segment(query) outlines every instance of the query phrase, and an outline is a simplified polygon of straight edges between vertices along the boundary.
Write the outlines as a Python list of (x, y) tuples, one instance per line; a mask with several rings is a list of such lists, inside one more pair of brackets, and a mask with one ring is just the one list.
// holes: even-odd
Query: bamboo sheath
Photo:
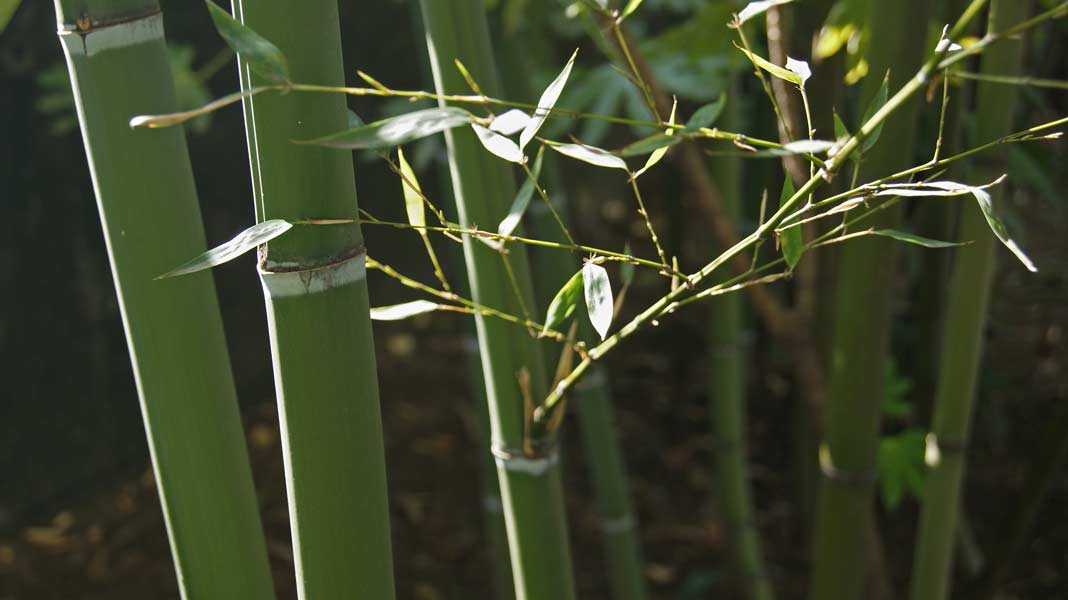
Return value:
[(262, 529), (212, 276), (209, 272), (158, 281), (154, 278), (204, 251), (206, 242), (184, 134), (180, 128), (131, 131), (127, 122), (135, 114), (172, 112), (177, 109), (159, 5), (153, 0), (56, 1), (60, 37), (65, 51), (132, 363), (154, 470), (182, 597), (191, 599), (270, 598), (274, 595)]
[[(394, 589), (383, 438), (365, 271), (365, 250), (359, 226), (351, 225), (298, 226), (270, 243), (260, 257), (259, 271), (264, 288), (282, 436), (298, 593), (304, 599), (394, 598)], [(309, 139), (347, 128), (348, 118), (344, 96), (329, 94), (264, 94), (244, 100), (257, 220), (354, 219), (358, 214), (352, 159), (348, 152), (291, 143), (293, 139)], [(341, 86), (344, 82), (337, 3), (333, 0), (234, 0), (235, 17), (280, 48), (294, 80)], [(241, 62), (242, 88), (263, 83)]]

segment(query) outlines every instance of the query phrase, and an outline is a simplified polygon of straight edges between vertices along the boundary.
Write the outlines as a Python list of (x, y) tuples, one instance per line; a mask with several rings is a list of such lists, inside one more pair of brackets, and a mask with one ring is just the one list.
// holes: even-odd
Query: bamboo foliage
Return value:
[[(344, 99), (338, 95), (278, 94), (245, 97), (245, 109), (257, 220), (348, 219), (348, 223), (319, 227), (299, 226), (269, 243), (261, 254), (259, 269), (265, 295), (282, 435), (298, 591), (300, 598), (393, 598), (394, 590), (384, 454), (376, 370), (365, 276), (365, 249), (359, 226), (351, 221), (358, 211), (351, 158), (347, 152), (290, 143), (344, 129), (349, 124)], [(234, 0), (234, 14), (245, 25), (276, 45), (285, 57), (291, 77), (341, 86), (343, 73), (337, 5), (334, 0), (300, 2)], [(251, 61), (252, 53), (240, 55), (242, 88), (271, 83), (271, 71)]]
[[(537, 342), (496, 321), (475, 315), (490, 414), (493, 451), (496, 457), (509, 543), (517, 599), (574, 598), (574, 587), (556, 450), (552, 447), (534, 448), (538, 441), (527, 436), (532, 402), (546, 394), (545, 368)], [(453, 62), (460, 60), (487, 94), (495, 94), (497, 85), (483, 6), (479, 0), (462, 0), (446, 3), (430, 0), (421, 2), (430, 61), (438, 94), (462, 93), (468, 90), (467, 83)], [(445, 132), (454, 193), (462, 226), (501, 222), (516, 191), (506, 163), (487, 154), (471, 130), (459, 129)], [(474, 301), (522, 315), (534, 300), (526, 254), (522, 246), (512, 247), (504, 255), (467, 236), (464, 241), (465, 260)]]
[[(824, 477), (819, 490), (814, 539), (814, 562), (808, 596), (814, 600), (849, 600), (861, 597), (864, 580), (865, 533), (875, 479), (886, 356), (888, 352), (892, 286), (897, 246), (889, 239), (860, 240), (842, 254), (838, 268), (829, 383), (826, 402), (824, 443), (820, 450), (820, 462)], [(883, 74), (893, 64), (889, 77), (891, 90), (900, 87), (921, 63), (924, 47), (914, 42), (916, 23), (926, 24), (927, 1), (911, 0), (906, 3), (873, 2), (868, 10), (872, 35), (869, 59), (871, 73), (862, 84), (862, 106), (876, 96)], [(865, 153), (860, 173), (863, 180), (884, 176), (909, 166), (911, 158), (906, 150), (914, 147), (918, 100), (914, 99), (898, 110), (882, 130), (880, 142)], [(873, 219), (875, 227), (895, 227), (901, 219), (900, 204)]]
[[(973, 242), (956, 250), (948, 293), (948, 310), (942, 335), (943, 339), (931, 432), (927, 438), (928, 471), (913, 569), (911, 599), (916, 600), (939, 600), (948, 597), (951, 586), (951, 571), (964, 472), (964, 450), (969, 433), (983, 343), (983, 335), (995, 266), (995, 251), (999, 245), (978, 206), (969, 203), (962, 206), (958, 238)], [(979, 142), (1010, 133), (1017, 97), (1015, 90), (991, 83), (980, 82), (975, 107), (976, 128), (975, 135)], [(982, 74), (1015, 76), (1020, 67), (1022, 44), (1013, 43), (990, 50), (982, 59)], [(1028, 6), (1026, 2), (991, 0), (988, 19), (988, 31), (995, 32), (1026, 18)], [(1007, 153), (1000, 151), (976, 169), (978, 177), (1001, 174)], [(990, 193), (995, 204), (1005, 199), (999, 189)]]
[[(132, 131), (126, 122), (140, 111), (173, 112), (176, 106), (159, 5), (153, 0), (100, 0), (93, 2), (58, 0), (56, 6), (60, 34), (67, 60), (137, 386), (152, 461), (182, 596), (186, 598), (271, 598), (274, 592), (223, 330), (211, 275), (205, 272), (178, 279), (154, 280), (158, 275), (205, 249), (205, 238), (183, 130)], [(131, 83), (130, 73), (138, 73), (137, 83)]]

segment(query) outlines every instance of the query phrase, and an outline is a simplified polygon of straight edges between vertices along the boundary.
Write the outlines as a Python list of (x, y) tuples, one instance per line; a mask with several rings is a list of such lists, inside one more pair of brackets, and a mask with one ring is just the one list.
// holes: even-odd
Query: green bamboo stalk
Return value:
[[(491, 420), (492, 438), (505, 514), (516, 595), (519, 600), (550, 598), (566, 600), (575, 596), (561, 485), (555, 447), (533, 449), (524, 433), (530, 417), (524, 405), (543, 397), (547, 387), (543, 359), (536, 341), (507, 325), (476, 315), (476, 321)], [(483, 6), (480, 0), (458, 0), (451, 2), (421, 1), (434, 83), (439, 93), (466, 92), (467, 85), (452, 62), (460, 59), (487, 94), (494, 94), (498, 88)], [(469, 129), (446, 131), (453, 188), (462, 225), (499, 223), (506, 213), (516, 189), (508, 165), (486, 152)], [(464, 241), (465, 258), (474, 301), (521, 315), (521, 305), (532, 306), (533, 294), (525, 248), (514, 245), (503, 256), (468, 236)], [(517, 297), (505, 268), (506, 260), (515, 275), (521, 297)], [(523, 374), (529, 375), (529, 388), (522, 385)], [(534, 456), (525, 456), (532, 449), (538, 450)]]
[[(916, 600), (935, 600), (948, 597), (956, 527), (959, 513), (961, 487), (964, 475), (964, 447), (968, 439), (992, 281), (995, 267), (995, 248), (999, 245), (978, 206), (973, 203), (962, 203), (959, 239), (974, 242), (956, 250), (948, 294), (948, 308), (943, 337), (948, 343), (943, 344), (932, 426), (928, 439), (928, 472), (914, 560), (911, 599)], [(1010, 132), (1017, 98), (1016, 90), (981, 82), (977, 87), (975, 136), (981, 142)], [(993, 48), (984, 54), (981, 66), (982, 73), (1013, 74), (1020, 70), (1023, 44), (1013, 43)], [(991, 0), (988, 19), (988, 31), (995, 32), (1026, 18), (1029, 2)], [(976, 178), (1003, 173), (1006, 153), (1001, 149), (976, 167)], [(1002, 187), (990, 192), (995, 204), (1003, 197)], [(940, 449), (934, 461), (932, 448)]]
[[(156, 282), (155, 277), (205, 250), (206, 242), (184, 134), (180, 128), (132, 131), (128, 126), (129, 117), (146, 111), (171, 112), (177, 109), (159, 5), (155, 0), (56, 0), (57, 21), (67, 61), (133, 367), (153, 465), (182, 598), (273, 598), (274, 592), (213, 280), (208, 272)], [(131, 84), (131, 74), (137, 74), (136, 86)]]
[[(575, 390), (573, 397), (582, 445), (590, 475), (601, 528), (601, 539), (612, 597), (616, 600), (642, 600), (647, 597), (637, 517), (632, 504), (624, 456), (615, 427), (615, 409), (606, 371), (598, 366)], [(530, 89), (529, 76), (532, 50), (520, 40), (529, 40), (537, 28), (544, 28), (545, 8), (530, 7), (526, 15), (528, 31), (509, 40), (500, 40), (505, 69), (501, 76), (505, 87), (514, 97), (531, 98), (536, 92)], [(538, 312), (543, 315), (560, 285), (569, 279), (580, 266), (573, 255), (547, 250), (531, 253)], [(562, 193), (563, 187), (555, 156), (545, 156), (538, 185), (549, 190), (555, 207), (565, 224), (569, 224), (567, 196)], [(563, 244), (567, 242), (557, 222), (543, 203), (535, 203), (528, 211), (530, 226), (538, 238)], [(589, 342), (595, 340), (595, 334), (588, 320), (579, 316), (578, 337)], [(546, 344), (548, 364), (554, 364), (560, 353), (559, 344)]]
[[(720, 508), (730, 539), (736, 577), (749, 600), (771, 600), (775, 595), (761, 549), (759, 532), (756, 527), (749, 478), (745, 437), (746, 373), (747, 352), (744, 299), (740, 294), (730, 294), (711, 299), (708, 306), (709, 384), (711, 423), (714, 442), (713, 452)], [(737, 157), (723, 157), (715, 163), (716, 182), (722, 192), (724, 212), (734, 218), (739, 215), (742, 190), (742, 160)], [(736, 128), (740, 123), (738, 95), (732, 92), (721, 120), (725, 128)]]
[[(383, 441), (365, 272), (366, 253), (360, 228), (355, 224), (298, 227), (270, 243), (260, 259), (259, 270), (265, 294), (281, 426), (299, 597), (309, 599), (394, 598), (394, 590)], [(351, 155), (324, 148), (291, 144), (292, 139), (309, 139), (347, 128), (345, 97), (331, 94), (272, 94), (246, 98), (245, 107), (258, 220), (352, 219), (358, 216)], [(293, 79), (332, 85), (344, 84), (337, 4), (334, 0), (312, 0), (304, 2), (234, 0), (234, 14), (247, 26), (274, 43), (286, 56)], [(241, 61), (242, 88), (265, 83)]]
[[(841, 253), (836, 294), (829, 383), (826, 402), (824, 444), (819, 451), (824, 478), (820, 485), (814, 536), (814, 561), (808, 596), (814, 600), (853, 600), (861, 597), (865, 579), (865, 539), (876, 474), (876, 455), (878, 445), (897, 246), (889, 240), (860, 240)], [(870, 7), (871, 49), (868, 58), (872, 74), (865, 80), (861, 95), (866, 106), (881, 84), (881, 74), (891, 67), (890, 89), (898, 89), (920, 65), (925, 48), (914, 41), (916, 23), (926, 24), (928, 1), (912, 0), (902, 3), (873, 2)], [(900, 170), (910, 164), (919, 105), (915, 98), (899, 107), (883, 129), (880, 142), (865, 154), (860, 180), (867, 180)], [(877, 229), (894, 227), (901, 219), (900, 204), (868, 222)]]

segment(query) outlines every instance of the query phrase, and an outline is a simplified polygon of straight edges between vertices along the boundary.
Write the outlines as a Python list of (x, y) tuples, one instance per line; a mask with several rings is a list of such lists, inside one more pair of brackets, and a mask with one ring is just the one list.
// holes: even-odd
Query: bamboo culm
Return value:
[(154, 0), (56, 0), (57, 20), (66, 57), (136, 382), (153, 467), (182, 598), (271, 598), (275, 596), (215, 288), (210, 272), (160, 281), (154, 278), (205, 250), (206, 241), (184, 134), (181, 128), (131, 131), (128, 118), (142, 112), (173, 112), (177, 105), (159, 5)]

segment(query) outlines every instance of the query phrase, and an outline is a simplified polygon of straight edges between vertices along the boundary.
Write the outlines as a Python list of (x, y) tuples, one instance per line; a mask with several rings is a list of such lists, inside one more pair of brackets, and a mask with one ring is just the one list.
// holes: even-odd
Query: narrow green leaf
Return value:
[[(802, 230), (801, 226), (795, 226), (783, 230), (780, 235), (780, 240), (781, 248), (789, 269), (793, 269), (798, 263), (803, 252), (803, 247)], [(788, 172), (785, 176), (783, 188), (780, 197), (780, 207), (784, 205), (795, 193), (795, 189)]]
[(839, 115), (836, 110), (832, 111), (834, 122), (834, 131), (836, 139), (848, 138), (851, 134)]
[(510, 162), (521, 164), (525, 161), (525, 157), (523, 153), (516, 144), (510, 139), (489, 129), (472, 122), (471, 126), (475, 132), (481, 144), (491, 153), (498, 157)]
[(1010, 236), (1006, 227), (993, 205), (992, 197), (984, 189), (977, 187), (971, 190), (979, 205), (990, 228), (998, 238), (1020, 261), (1029, 271), (1034, 272), (1039, 271), (1033, 262)]
[(669, 126), (663, 135), (668, 140), (672, 140), (665, 145), (659, 143), (652, 151), (645, 164), (641, 169), (634, 174), (634, 178), (636, 179), (661, 161), (668, 151), (669, 146), (679, 141), (679, 136), (676, 136), (674, 127), (676, 118), (677, 101), (673, 103), (668, 123)]
[(630, 0), (621, 13), (620, 20), (625, 19), (633, 13), (639, 8), (643, 1), (644, 0)]
[[(877, 113), (886, 103), (888, 99), (889, 79), (889, 70), (884, 76), (882, 84), (866, 110), (862, 122), (865, 123)], [(877, 126), (861, 145), (860, 152), (862, 154), (868, 151), (880, 138), (885, 121)]]
[(602, 266), (592, 263), (586, 263), (581, 271), (584, 289), (584, 295), (590, 322), (604, 341), (611, 324), (614, 310), (614, 301), (609, 278), (607, 272)]
[(664, 149), (680, 142), (683, 138), (661, 133), (644, 138), (626, 146), (619, 151), (622, 156), (627, 157), (642, 156), (653, 152), (660, 149)]
[(781, 67), (754, 53), (750, 52), (735, 44), (735, 46), (747, 56), (753, 64), (772, 75), (776, 77), (800, 86), (802, 85), (802, 79), (800, 75), (783, 67)]
[(360, 127), (366, 124), (360, 116), (352, 110), (348, 108), (347, 113), (347, 121), (349, 129)]
[(794, 0), (761, 0), (751, 2), (737, 14), (738, 18), (737, 23), (740, 25), (757, 16), (764, 13), (769, 9), (775, 6), (786, 4)]
[(511, 136), (523, 130), (530, 123), (531, 119), (530, 115), (519, 109), (511, 109), (501, 114), (495, 116), (490, 126), (490, 130), (505, 136)]
[(684, 133), (695, 131), (702, 128), (709, 127), (715, 123), (722, 114), (728, 98), (722, 92), (717, 100), (701, 107), (696, 111), (693, 114), (687, 122), (684, 129)]
[(10, 22), (15, 12), (19, 7), (21, 0), (0, 0), (0, 33), (2, 33)]
[(605, 150), (591, 146), (579, 144), (552, 144), (551, 147), (562, 154), (593, 165), (608, 168), (615, 168), (627, 171), (628, 167), (623, 159)]
[(421, 314), (432, 312), (440, 309), (441, 305), (436, 303), (424, 300), (416, 300), (410, 302), (399, 304), (380, 307), (372, 307), (370, 310), (370, 319), (377, 321), (394, 321), (406, 319)]
[(280, 236), (290, 229), (293, 225), (287, 221), (276, 219), (259, 223), (245, 230), (229, 241), (206, 252), (175, 269), (155, 278), (161, 279), (183, 275), (205, 270), (230, 261), (250, 250)]
[(498, 231), (499, 235), (511, 235), (519, 224), (535, 192), (535, 182), (540, 174), (544, 153), (543, 146), (536, 157), (531, 171), (533, 178), (528, 177), (520, 187), (506, 216), (499, 224)]
[(908, 232), (897, 230), (888, 229), (886, 230), (877, 230), (871, 231), (871, 234), (890, 238), (928, 248), (945, 248), (966, 245), (971, 242), (962, 242), (956, 243), (937, 240), (916, 235)]
[(915, 497), (920, 497), (923, 491), (925, 466), (924, 462), (925, 446), (925, 432), (918, 429), (908, 429), (898, 434), (884, 437), (880, 440), (878, 452), (878, 467), (881, 495), (885, 507), (890, 510), (897, 508), (903, 499), (906, 490)]
[[(425, 226), (425, 208), (420, 185), (412, 168), (406, 159), (402, 149), (398, 147), (398, 160), (402, 183), (403, 193), (408, 220), (412, 226), (421, 228)], [(419, 233), (425, 235), (425, 230), (419, 229)]]
[(519, 148), (523, 149), (534, 138), (558, 100), (566, 83), (572, 69), (578, 50), (576, 49), (559, 75), (544, 90), (537, 104), (537, 108), (531, 120), (521, 133), (520, 138)]
[(480, 87), (477, 82), (459, 58), (455, 58), (454, 62), (457, 68), (468, 85), (475, 94), (480, 96), (484, 95)]
[(289, 80), (286, 58), (279, 48), (231, 16), (228, 12), (216, 5), (210, 0), (205, 1), (216, 29), (228, 46), (240, 55), (253, 71), (274, 83), (282, 83)]
[(583, 295), (583, 273), (581, 269), (573, 275), (559, 290), (548, 307), (544, 324), (543, 333), (555, 328), (568, 320), (573, 314)]
[(382, 149), (400, 145), (438, 133), (445, 130), (473, 123), (473, 115), (465, 110), (453, 107), (439, 107), (416, 111), (357, 127), (316, 139), (296, 141), (297, 143), (317, 145), (345, 149)]

